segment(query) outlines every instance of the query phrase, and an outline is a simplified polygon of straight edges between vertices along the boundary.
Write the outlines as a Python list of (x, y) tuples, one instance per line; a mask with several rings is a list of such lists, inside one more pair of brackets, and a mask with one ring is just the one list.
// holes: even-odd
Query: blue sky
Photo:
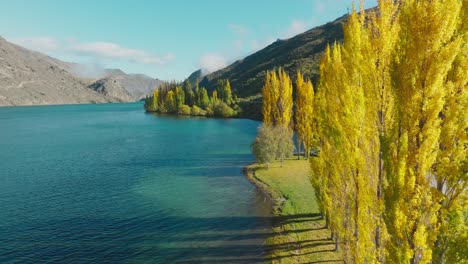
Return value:
[[(250, 0), (219, 1), (213, 0), (170, 0), (164, 1), (120, 0), (0, 0), (0, 35), (10, 41), (66, 61), (78, 62), (88, 65), (91, 72), (100, 68), (119, 68), (129, 73), (142, 73), (165, 80), (182, 80), (195, 70), (202, 68), (208, 73), (229, 64), (264, 47), (279, 38), (283, 39), (293, 36), (306, 30), (333, 20), (346, 13), (351, 6), (351, 0), (290, 0), (286, 1)], [(367, 0), (365, 7), (376, 6), (376, 0)]]

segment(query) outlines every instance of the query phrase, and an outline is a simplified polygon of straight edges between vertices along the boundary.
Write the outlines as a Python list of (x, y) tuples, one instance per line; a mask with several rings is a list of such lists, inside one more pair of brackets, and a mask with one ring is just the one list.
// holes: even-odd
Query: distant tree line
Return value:
[(237, 104), (237, 96), (233, 95), (229, 80), (219, 80), (217, 87), (210, 96), (206, 88), (196, 85), (194, 90), (189, 80), (187, 80), (182, 83), (172, 82), (163, 82), (158, 89), (153, 90), (153, 95), (145, 99), (145, 110), (149, 112), (154, 112), (164, 114), (175, 114), (182, 115), (205, 116), (230, 117), (238, 115), (241, 110)]

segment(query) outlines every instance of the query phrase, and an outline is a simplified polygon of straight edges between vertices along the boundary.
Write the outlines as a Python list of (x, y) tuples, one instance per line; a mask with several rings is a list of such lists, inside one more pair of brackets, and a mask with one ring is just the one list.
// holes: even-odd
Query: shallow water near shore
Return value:
[(0, 263), (76, 262), (83, 263), (107, 262), (122, 263), (262, 263), (265, 251), (265, 239), (270, 233), (270, 207), (262, 195), (242, 174), (242, 167), (253, 160), (249, 147), (256, 134), (257, 122), (239, 119), (210, 119), (151, 115), (144, 113), (142, 103), (124, 104), (13, 107), (0, 108)]

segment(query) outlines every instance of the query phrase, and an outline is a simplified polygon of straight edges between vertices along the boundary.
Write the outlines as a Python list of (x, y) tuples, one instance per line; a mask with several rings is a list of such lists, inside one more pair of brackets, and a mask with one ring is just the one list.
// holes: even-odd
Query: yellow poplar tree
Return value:
[(320, 148), (320, 156), (316, 159), (311, 159), (312, 177), (312, 182), (315, 189), (317, 197), (320, 202), (323, 215), (335, 241), (337, 248), (342, 238), (344, 241), (345, 233), (347, 204), (346, 203), (346, 195), (342, 190), (346, 185), (346, 180), (343, 176), (343, 168), (345, 164), (344, 160), (345, 156), (336, 146), (341, 137), (343, 129), (339, 121), (340, 116), (338, 103), (339, 103), (340, 93), (336, 87), (339, 87), (344, 79), (340, 74), (346, 73), (342, 62), (341, 47), (340, 45), (335, 44), (332, 49), (328, 46), (325, 51), (320, 67), (320, 82), (315, 104), (317, 109), (316, 114), (317, 129), (316, 133)]
[(371, 131), (375, 130), (375, 124), (368, 120), (372, 120), (366, 99), (368, 92), (366, 88), (370, 80), (369, 76), (372, 71), (373, 66), (368, 57), (370, 49), (368, 32), (365, 26), (365, 12), (362, 7), (359, 15), (353, 9), (344, 30), (343, 63), (346, 70), (343, 75), (344, 79), (341, 86), (335, 87), (341, 91), (339, 104), (341, 113), (338, 117), (343, 129), (337, 146), (344, 155), (344, 165), (346, 169), (343, 176), (348, 179), (348, 186), (345, 190), (347, 194), (347, 221), (348, 226), (345, 238), (346, 251), (345, 258), (354, 263), (371, 263), (375, 261), (374, 240), (374, 234), (375, 224), (369, 221), (362, 220), (375, 218), (374, 212), (375, 204), (375, 168), (376, 161), (373, 147), (375, 143), (370, 135)]
[(394, 133), (392, 157), (393, 160), (388, 172), (387, 203), (386, 210), (388, 227), (391, 239), (388, 248), (390, 252), (389, 256), (394, 263), (429, 263), (432, 258), (432, 249), (438, 233), (437, 219), (436, 215), (438, 210), (437, 202), (438, 198), (432, 195), (429, 176), (436, 159), (441, 128), (441, 122), (439, 115), (443, 108), (446, 92), (444, 81), (461, 46), (461, 39), (455, 35), (462, 2), (457, 0), (445, 1), (423, 1), (409, 0), (400, 2), (399, 24), (401, 28), (397, 45), (392, 79), (394, 83), (398, 120)]
[(298, 136), (299, 141), (304, 145), (304, 151), (307, 159), (308, 158), (313, 137), (312, 133), (313, 127), (313, 117), (314, 93), (313, 86), (310, 80), (305, 82), (302, 75), (299, 70), (297, 74), (296, 85), (296, 98), (295, 103), (296, 107), (295, 116), (296, 123), (295, 125)]
[[(368, 234), (375, 235), (374, 241), (375, 251), (375, 261), (384, 262), (385, 258), (384, 244), (388, 237), (383, 217), (385, 211), (383, 190), (385, 179), (384, 156), (388, 151), (388, 136), (394, 121), (394, 97), (392, 89), (391, 68), (392, 57), (398, 36), (399, 29), (398, 18), (398, 5), (392, 1), (380, 0), (377, 11), (371, 10), (368, 14), (361, 9), (360, 19), (361, 23), (356, 25), (360, 26), (361, 38), (357, 52), (363, 55), (359, 70), (362, 74), (363, 89), (365, 94), (366, 124), (364, 128), (366, 140), (366, 150), (365, 157), (367, 165), (367, 180), (372, 189), (367, 198), (369, 208), (372, 213), (367, 216), (375, 222), (375, 231)], [(362, 23), (366, 19), (366, 24)]]
[(158, 111), (158, 102), (159, 98), (158, 97), (159, 93), (157, 89), (156, 88), (153, 92), (152, 103), (153, 111)]
[(450, 0), (422, 1), (390, 1), (380, 0), (378, 12), (366, 14), (362, 8), (359, 16), (354, 9), (344, 30), (345, 40), (343, 45), (335, 45), (331, 51), (328, 46), (320, 66), (320, 79), (315, 105), (316, 138), (321, 149), (319, 157), (311, 160), (312, 182), (323, 213), (337, 243), (341, 242), (345, 261), (352, 263), (388, 262), (393, 263), (460, 263), (467, 261), (466, 244), (468, 229), (466, 222), (467, 208), (467, 98), (466, 91), (468, 80), (467, 1)]
[[(467, 244), (468, 238), (468, 225), (465, 215), (467, 211), (468, 197), (466, 191), (468, 187), (468, 159), (466, 151), (468, 144), (468, 136), (466, 130), (468, 126), (468, 120), (466, 115), (468, 108), (468, 24), (461, 22), (459, 26), (458, 33), (463, 39), (461, 48), (446, 79), (445, 87), (447, 91), (444, 108), (439, 116), (441, 120), (441, 133), (439, 141), (439, 149), (434, 168), (434, 179), (436, 183), (437, 193), (440, 197), (440, 210), (437, 216), (438, 223), (440, 230), (434, 247), (433, 258), (434, 263), (461, 263), (468, 260)], [(468, 1), (464, 1), (460, 21), (468, 21)]]
[(286, 128), (292, 128), (292, 117), (293, 111), (292, 109), (293, 105), (292, 90), (293, 92), (292, 84), (291, 80), (288, 74), (281, 68), (279, 68), (278, 73), (279, 90), (278, 94), (278, 98), (276, 102), (276, 108), (278, 112), (275, 120), (277, 125)]
[(278, 119), (279, 113), (276, 107), (276, 102), (278, 101), (279, 93), (279, 85), (276, 73), (268, 71), (266, 75), (266, 78), (264, 86), (262, 90), (263, 99), (262, 101), (262, 105), (263, 121), (265, 125), (275, 125)]

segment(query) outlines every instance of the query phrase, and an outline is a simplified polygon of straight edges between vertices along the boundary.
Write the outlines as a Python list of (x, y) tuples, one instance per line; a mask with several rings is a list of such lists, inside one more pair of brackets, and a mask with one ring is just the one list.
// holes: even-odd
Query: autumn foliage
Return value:
[(318, 90), (314, 103), (316, 128), (314, 132), (321, 150), (319, 158), (311, 159), (313, 185), (335, 239), (347, 263), (459, 263), (467, 260), (467, 170), (467, 106), (468, 60), (467, 1), (452, 0), (420, 1), (413, 0), (401, 1), (380, 0), (377, 11), (353, 10), (344, 28), (345, 39), (343, 44), (335, 44), (326, 50), (321, 64)]

